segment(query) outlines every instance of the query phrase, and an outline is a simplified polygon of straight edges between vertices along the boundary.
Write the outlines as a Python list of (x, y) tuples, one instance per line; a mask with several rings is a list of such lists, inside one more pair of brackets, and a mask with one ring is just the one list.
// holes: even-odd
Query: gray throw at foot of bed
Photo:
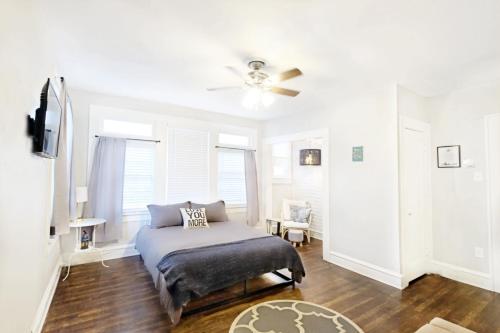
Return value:
[(162, 303), (174, 323), (179, 320), (183, 305), (187, 304), (191, 299), (204, 296), (214, 291), (228, 287), (242, 281), (257, 277), (263, 274), (281, 269), (288, 268), (297, 282), (301, 282), (305, 272), (300, 257), (294, 247), (289, 243), (278, 237), (268, 236), (257, 238), (222, 244), (174, 251), (164, 256), (157, 266), (164, 279), (160, 284), (164, 283), (169, 295), (160, 295)]

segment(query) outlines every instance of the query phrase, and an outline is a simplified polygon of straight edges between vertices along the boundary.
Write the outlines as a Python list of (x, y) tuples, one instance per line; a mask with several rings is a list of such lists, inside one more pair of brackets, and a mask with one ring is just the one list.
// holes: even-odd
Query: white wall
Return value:
[[(92, 105), (157, 114), (174, 117), (184, 118), (226, 125), (253, 128), (257, 130), (257, 146), (260, 146), (260, 129), (261, 123), (257, 121), (210, 112), (203, 110), (198, 110), (175, 105), (164, 104), (134, 99), (126, 97), (113, 96), (73, 89), (69, 89), (72, 102), (74, 115), (75, 131), (75, 166), (76, 182), (77, 186), (83, 186), (87, 183), (88, 161), (89, 123), (89, 114), (90, 106)], [(143, 220), (124, 222), (124, 233), (122, 238), (118, 243), (133, 245), (136, 232), (142, 226)], [(241, 221), (245, 221), (246, 217), (246, 213), (244, 209), (228, 209), (228, 215), (232, 220)], [(63, 237), (63, 253), (71, 252), (73, 247), (73, 235)], [(258, 150), (256, 158), (260, 159), (260, 153)], [(67, 79), (68, 84), (71, 88), (71, 80)]]
[[(485, 128), (484, 123), (484, 115), (500, 112), (500, 84), (463, 89), (444, 96), (429, 99), (429, 111), (431, 116), (432, 136), (432, 145), (433, 149), (441, 145), (461, 145), (462, 160), (469, 159), (474, 161), (475, 166), (471, 168), (465, 167), (454, 169), (437, 169), (435, 153), (432, 162), (433, 200), (433, 212), (434, 256), (436, 260), (479, 272), (489, 273), (489, 266), (490, 254), (488, 250), (489, 235), (487, 217)], [(484, 258), (475, 258), (474, 247), (480, 247), (484, 249)]]
[(30, 332), (43, 296), (52, 274), (56, 269), (59, 256), (58, 244), (49, 245), (48, 237), (51, 213), (52, 179), (53, 164), (51, 160), (40, 158), (31, 154), (31, 141), (26, 135), (26, 115), (38, 107), (41, 89), (47, 78), (56, 74), (49, 58), (42, 48), (43, 39), (41, 23), (38, 19), (44, 15), (31, 1), (3, 1), (0, 13), (0, 38), (1, 42), (0, 63), (0, 150), (2, 154), (0, 163), (0, 332), (21, 333)]
[(420, 96), (416, 94), (412, 91), (405, 88), (401, 86), (397, 86), (397, 101), (398, 115), (421, 121), (426, 123), (430, 123), (431, 119), (430, 111), (427, 102), (428, 104), (427, 98)]
[[(360, 270), (372, 270), (384, 275), (381, 279), (397, 279), (400, 271), (399, 254), (398, 197), (397, 123), (396, 92), (394, 85), (373, 91), (367, 91), (359, 94), (342, 103), (333, 104), (322, 110), (313, 110), (288, 117), (266, 121), (264, 128), (264, 137), (269, 137), (328, 127), (330, 131), (330, 231), (330, 252), (338, 263), (345, 259), (345, 264), (355, 266)], [(351, 161), (352, 146), (364, 146), (365, 154), (365, 162), (355, 163)]]
[[(430, 123), (431, 129), (431, 167), (432, 189), (432, 259), (428, 270), (445, 276), (486, 288), (491, 288), (490, 249), (490, 235), (487, 206), (487, 160), (485, 142), (485, 115), (500, 113), (500, 84), (488, 84), (459, 90), (445, 95), (434, 97), (421, 97), (402, 87), (398, 87), (398, 109), (400, 115)], [(437, 168), (436, 148), (442, 145), (461, 145), (462, 160), (472, 160), (474, 165), (470, 168), (463, 164), (461, 168), (445, 169)], [(485, 254), (482, 258), (475, 256), (475, 248), (481, 248)]]
[(293, 184), (291, 183), (284, 184), (280, 183), (272, 183), (272, 216), (270, 217), (279, 218), (281, 214), (283, 199), (293, 199)]

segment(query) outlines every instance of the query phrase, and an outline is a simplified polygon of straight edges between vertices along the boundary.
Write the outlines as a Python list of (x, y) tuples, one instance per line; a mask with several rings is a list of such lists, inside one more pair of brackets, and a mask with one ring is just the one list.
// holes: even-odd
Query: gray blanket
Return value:
[(172, 297), (174, 308), (179, 308), (186, 304), (193, 298), (205, 296), (211, 292), (231, 286), (238, 282), (257, 277), (263, 274), (285, 268), (289, 269), (297, 282), (301, 282), (305, 272), (300, 258), (294, 247), (279, 237), (269, 236), (265, 237), (205, 247), (176, 251), (166, 255), (158, 264), (158, 269), (163, 275), (166, 282), (166, 286)]
[[(173, 322), (177, 322), (180, 318), (182, 311), (182, 307), (174, 307), (174, 298), (167, 286), (165, 275), (159, 271), (157, 266), (163, 258), (178, 251), (215, 246), (216, 245), (233, 243), (262, 238), (267, 238), (269, 235), (262, 231), (237, 222), (218, 222), (216, 223), (210, 223), (210, 228), (206, 229), (183, 229), (181, 226), (177, 227), (169, 227), (157, 229), (152, 229), (145, 225), (138, 233), (136, 241), (136, 248), (142, 256), (145, 265), (152, 277), (156, 287), (160, 292), (160, 300)], [(274, 239), (287, 248), (289, 253), (293, 253), (301, 260), (294, 248), (288, 243), (276, 237)], [(277, 256), (271, 255), (264, 248), (264, 253), (260, 256), (270, 261), (276, 260)], [(299, 280), (301, 276), (300, 274), (295, 278)], [(290, 266), (284, 266), (280, 268), (286, 267), (291, 268)], [(235, 279), (233, 283), (238, 283)], [(197, 296), (193, 293), (192, 297)]]

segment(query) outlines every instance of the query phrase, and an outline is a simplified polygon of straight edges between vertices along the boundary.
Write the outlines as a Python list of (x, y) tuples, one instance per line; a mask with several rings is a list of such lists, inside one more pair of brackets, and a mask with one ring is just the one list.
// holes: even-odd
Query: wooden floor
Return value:
[[(75, 266), (66, 282), (60, 281), (47, 317), (43, 332), (165, 332), (182, 333), (186, 332), (208, 333), (227, 332), (234, 318), (242, 311), (253, 304), (272, 299), (299, 299), (317, 303), (342, 313), (354, 321), (366, 332), (413, 332), (434, 317), (441, 317), (481, 333), (500, 332), (500, 295), (433, 275), (421, 278), (403, 292), (323, 261), (321, 257), (321, 242), (314, 239), (312, 244), (299, 249), (306, 268), (306, 279), (294, 290), (290, 287), (217, 311), (190, 316), (182, 319), (178, 326), (170, 330), (167, 318), (159, 304), (159, 299), (151, 279), (138, 256), (108, 261), (110, 268), (104, 268), (98, 263)], [(268, 283), (266, 279), (261, 279), (253, 284)], [(237, 287), (227, 293), (237, 293)]]

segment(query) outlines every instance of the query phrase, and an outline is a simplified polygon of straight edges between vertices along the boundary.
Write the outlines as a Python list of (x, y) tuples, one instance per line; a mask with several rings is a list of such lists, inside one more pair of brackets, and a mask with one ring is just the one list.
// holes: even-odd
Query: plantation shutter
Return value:
[(127, 141), (125, 157), (124, 185), (123, 200), (123, 215), (138, 215), (147, 213), (147, 205), (153, 203), (154, 193), (154, 175), (155, 153), (155, 144), (149, 142)]
[(189, 201), (204, 203), (209, 200), (209, 131), (176, 128), (168, 128), (168, 165), (167, 198), (167, 202), (174, 203)]
[(228, 204), (237, 205), (246, 205), (246, 199), (245, 174), (244, 152), (240, 150), (220, 149), (218, 152), (218, 196)]

